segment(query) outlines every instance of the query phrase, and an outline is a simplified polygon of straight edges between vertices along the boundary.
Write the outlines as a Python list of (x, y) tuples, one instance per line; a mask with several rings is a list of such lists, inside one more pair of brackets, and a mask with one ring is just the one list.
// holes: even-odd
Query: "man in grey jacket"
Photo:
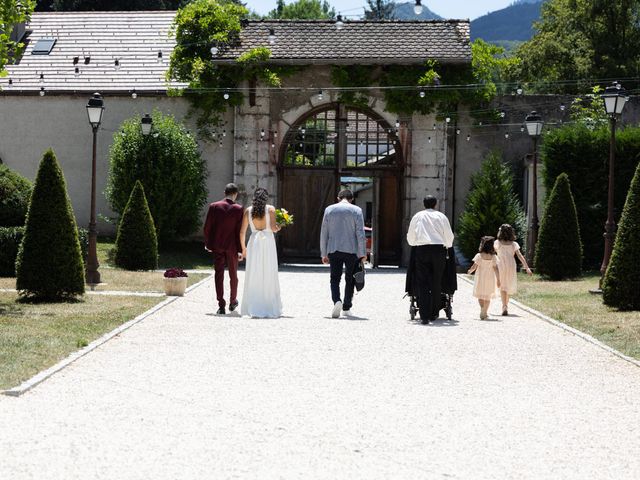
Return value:
[[(322, 224), (320, 243), (322, 262), (330, 265), (331, 275), (331, 293), (334, 306), (332, 312), (332, 318), (339, 318), (341, 309), (346, 316), (350, 314), (355, 283), (353, 275), (358, 262), (366, 259), (364, 220), (361, 208), (352, 204), (354, 196), (351, 190), (345, 189), (340, 192), (338, 198), (339, 202), (326, 208)], [(344, 303), (341, 299), (340, 284), (344, 267), (346, 285), (344, 295)]]

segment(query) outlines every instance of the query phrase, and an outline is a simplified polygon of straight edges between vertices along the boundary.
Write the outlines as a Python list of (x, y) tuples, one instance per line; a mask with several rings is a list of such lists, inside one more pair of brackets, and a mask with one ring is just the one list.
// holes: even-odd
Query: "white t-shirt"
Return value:
[(454, 235), (452, 231), (447, 217), (442, 213), (433, 209), (427, 209), (417, 213), (412, 219), (407, 234), (407, 240), (410, 246), (435, 245), (443, 245), (448, 248), (453, 246)]

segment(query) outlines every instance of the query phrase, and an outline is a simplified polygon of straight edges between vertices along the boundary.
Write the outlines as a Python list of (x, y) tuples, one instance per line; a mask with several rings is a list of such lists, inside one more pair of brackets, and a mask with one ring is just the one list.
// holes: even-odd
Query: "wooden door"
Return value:
[(281, 261), (290, 262), (320, 262), (320, 231), (325, 207), (335, 203), (338, 192), (339, 182), (335, 170), (320, 170), (286, 169), (282, 171), (281, 194), (281, 200), (280, 205), (294, 215), (295, 224), (284, 229), (280, 235), (280, 251)]
[(380, 176), (376, 177), (377, 186), (376, 191), (376, 215), (377, 225), (374, 225), (374, 235), (377, 235), (376, 243), (377, 251), (377, 257), (376, 264), (385, 265), (399, 265), (402, 249), (402, 231), (401, 192), (399, 178), (396, 172), (385, 172)]

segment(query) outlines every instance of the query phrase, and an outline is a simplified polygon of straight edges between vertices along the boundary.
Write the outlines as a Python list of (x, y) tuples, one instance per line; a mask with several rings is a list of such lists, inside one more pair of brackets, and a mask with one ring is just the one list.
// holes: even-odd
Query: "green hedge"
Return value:
[(4, 165), (0, 165), (0, 227), (4, 227), (23, 226), (24, 224), (27, 211), (32, 190), (32, 186), (31, 182), (16, 172)]
[(15, 264), (18, 250), (24, 234), (24, 227), (0, 227), (0, 277), (15, 277)]
[[(549, 131), (545, 136), (541, 149), (544, 167), (543, 178), (547, 193), (551, 191), (558, 175), (568, 173), (577, 210), (584, 250), (583, 264), (585, 268), (598, 268), (602, 261), (604, 250), (604, 227), (607, 216), (607, 205), (610, 131), (607, 127), (592, 130), (582, 125), (571, 125)], [(630, 183), (640, 159), (640, 128), (628, 127), (618, 131), (615, 167), (615, 201), (616, 219), (618, 219), (623, 207)]]

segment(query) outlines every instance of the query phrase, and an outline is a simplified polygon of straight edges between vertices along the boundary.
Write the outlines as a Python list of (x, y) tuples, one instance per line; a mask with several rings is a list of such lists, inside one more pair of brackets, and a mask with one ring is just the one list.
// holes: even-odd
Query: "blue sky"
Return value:
[[(513, 3), (513, 0), (422, 0), (422, 4), (426, 6), (436, 13), (446, 18), (468, 18), (473, 19), (483, 15), (489, 12), (503, 8)], [(368, 4), (365, 0), (329, 0), (329, 3), (333, 5), (336, 9), (344, 12), (348, 15), (358, 14), (363, 12), (362, 7)], [(276, 0), (244, 0), (249, 8), (263, 14), (274, 8), (276, 4)], [(292, 0), (285, 0), (286, 3), (291, 3)], [(404, 0), (398, 0), (401, 4)]]

